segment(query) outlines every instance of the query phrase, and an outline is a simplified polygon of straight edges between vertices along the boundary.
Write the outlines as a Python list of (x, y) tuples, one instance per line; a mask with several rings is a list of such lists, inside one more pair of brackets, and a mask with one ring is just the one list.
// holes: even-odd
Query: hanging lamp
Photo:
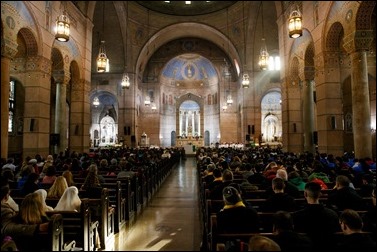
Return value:
[(268, 53), (266, 44), (264, 34), (264, 27), (263, 8), (263, 1), (261, 1), (261, 5), (260, 6), (261, 10), (262, 24), (262, 46), (260, 51), (259, 60), (258, 64), (259, 64), (261, 70), (266, 70), (268, 69), (269, 59), (269, 53)]
[[(101, 40), (100, 44), (99, 53), (97, 57), (97, 72), (101, 73), (105, 72), (109, 72), (109, 60), (106, 54), (105, 45), (105, 41), (103, 40)], [(105, 6), (105, 2), (103, 2), (102, 11), (103, 11), (102, 16), (102, 39), (104, 36), (104, 20)]]
[(61, 42), (66, 42), (69, 40), (70, 36), (70, 21), (65, 9), (65, 2), (61, 2), (62, 6), (63, 6), (63, 10), (62, 14), (57, 17), (55, 31), (55, 39)]
[(244, 15), (245, 10), (244, 1), (243, 2), (243, 18), (244, 38), (244, 72), (242, 76), (242, 87), (245, 88), (249, 88), (249, 76), (247, 72), (246, 74), (246, 32), (245, 17), (245, 13)]
[(298, 6), (296, 6), (296, 7), (291, 13), (288, 21), (288, 25), (289, 37), (294, 39), (302, 36), (302, 16)]
[[(147, 83), (147, 89), (146, 93), (147, 93), (144, 100), (144, 105), (148, 107), (151, 105), (151, 98), (149, 94), (149, 65), (146, 65), (147, 71), (148, 69), (146, 81)], [(147, 51), (147, 55), (149, 55), (149, 9), (147, 12), (147, 34), (148, 38)]]
[[(125, 71), (122, 78), (121, 85), (122, 89), (129, 89), (130, 85), (130, 80), (129, 76), (127, 72), (127, 64), (126, 62), (125, 64)], [(125, 40), (125, 61), (127, 62), (127, 53), (128, 45), (127, 41), (128, 39), (127, 34), (129, 18), (129, 6), (127, 1), (127, 14), (126, 23)]]
[[(228, 96), (226, 98), (226, 102), (227, 106), (231, 106), (233, 103), (233, 101), (231, 93), (231, 89), (230, 82), (231, 78), (230, 63), (229, 66), (227, 62), (226, 61), (228, 67), (227, 68), (228, 76), (227, 74), (228, 86)], [(230, 35), (228, 21), (229, 17), (228, 10), (227, 8), (227, 26), (228, 44), (228, 55), (230, 55), (230, 51), (229, 46)]]

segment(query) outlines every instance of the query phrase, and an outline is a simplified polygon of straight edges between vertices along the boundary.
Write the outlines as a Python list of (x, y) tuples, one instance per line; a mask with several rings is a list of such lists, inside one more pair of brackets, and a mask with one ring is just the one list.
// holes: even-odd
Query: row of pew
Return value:
[[(225, 241), (235, 240), (247, 243), (250, 238), (254, 235), (262, 235), (270, 237), (274, 236), (272, 218), (274, 212), (264, 212), (263, 207), (269, 195), (267, 190), (257, 190), (253, 189), (249, 190), (246, 187), (246, 191), (242, 195), (243, 199), (253, 207), (258, 213), (260, 221), (259, 233), (250, 233), (246, 234), (242, 233), (219, 233), (217, 230), (217, 218), (216, 213), (220, 211), (224, 206), (224, 201), (220, 200), (210, 199), (210, 192), (207, 188), (206, 183), (202, 178), (200, 171), (198, 169), (199, 191), (200, 194), (201, 214), (203, 222), (202, 224), (203, 240), (202, 246), (204, 250), (215, 251), (223, 250)], [(302, 197), (295, 198), (296, 210), (303, 208), (307, 204), (302, 191)], [(332, 189), (326, 189), (321, 192), (320, 202), (325, 205), (327, 204), (327, 195), (330, 193)], [(240, 184), (245, 181), (242, 177), (235, 176), (234, 183)], [(372, 200), (371, 197), (365, 197), (363, 198), (367, 205), (371, 205)], [(367, 211), (366, 210), (358, 211), (361, 216)], [(342, 234), (336, 234), (334, 239), (338, 239)], [(329, 184), (329, 188), (334, 187)]]
[[(80, 178), (74, 175), (75, 186), (79, 189), (79, 195), (82, 202), (80, 212), (70, 211), (55, 211), (47, 212), (48, 216), (54, 216), (55, 226), (59, 226), (57, 233), (55, 229), (45, 234), (49, 239), (47, 251), (65, 251), (80, 248), (85, 251), (94, 251), (98, 249), (97, 240), (99, 239), (102, 250), (106, 249), (113, 241), (114, 235), (122, 230), (131, 228), (136, 222), (137, 218), (148, 204), (163, 182), (180, 159), (180, 153), (175, 153), (168, 159), (163, 159), (161, 163), (140, 169), (133, 176), (117, 179), (116, 177), (104, 176), (106, 182), (97, 190), (93, 191), (81, 190), (80, 188), (84, 182), (84, 178)], [(11, 186), (11, 197), (20, 205), (24, 197), (21, 195), (21, 191)], [(51, 207), (55, 207), (59, 199), (47, 198), (45, 203)], [(56, 216), (60, 216), (56, 221)]]

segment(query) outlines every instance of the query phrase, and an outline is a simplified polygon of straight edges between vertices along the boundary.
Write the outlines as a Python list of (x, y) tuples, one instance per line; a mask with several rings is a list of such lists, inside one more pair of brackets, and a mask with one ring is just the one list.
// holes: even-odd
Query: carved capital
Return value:
[(11, 59), (13, 59), (15, 55), (16, 55), (18, 51), (17, 48), (17, 44), (7, 39), (4, 39), (1, 44), (1, 56), (4, 57)]
[(373, 30), (358, 30), (344, 37), (343, 42), (343, 46), (344, 48), (349, 54), (353, 52), (364, 50), (369, 50), (374, 37)]
[(55, 82), (57, 83), (64, 84), (68, 84), (68, 83), (70, 79), (70, 73), (68, 72), (63, 71), (59, 70), (55, 70), (54, 72), (53, 70), (52, 77), (53, 77)]

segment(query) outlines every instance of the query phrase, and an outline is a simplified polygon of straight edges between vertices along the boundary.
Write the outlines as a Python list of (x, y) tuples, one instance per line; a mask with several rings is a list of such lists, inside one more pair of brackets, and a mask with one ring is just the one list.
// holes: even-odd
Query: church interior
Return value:
[(67, 151), (87, 152), (92, 149), (116, 146), (143, 147), (169, 147), (214, 146), (218, 144), (241, 144), (245, 146), (279, 146), (285, 151), (297, 153), (312, 152), (340, 154), (353, 151), (357, 157), (375, 157), (376, 103), (376, 11), (375, 1), (191, 1), (1, 1), (2, 6), (1, 121), (1, 157), (23, 157), (37, 154), (45, 155)]

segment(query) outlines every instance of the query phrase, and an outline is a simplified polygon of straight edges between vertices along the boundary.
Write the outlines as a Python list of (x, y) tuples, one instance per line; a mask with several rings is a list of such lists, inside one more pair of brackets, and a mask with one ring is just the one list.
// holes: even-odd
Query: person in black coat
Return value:
[(363, 221), (359, 214), (354, 210), (350, 209), (346, 209), (340, 214), (339, 219), (340, 224), (344, 235), (343, 239), (338, 243), (336, 247), (337, 251), (356, 251), (371, 252), (376, 250), (376, 242), (372, 240), (370, 234), (362, 232)]
[(212, 199), (219, 200), (223, 199), (223, 189), (230, 184), (233, 183), (233, 178), (234, 180), (233, 173), (230, 169), (224, 169), (222, 173), (222, 183), (221, 183), (213, 188), (210, 192), (209, 198)]
[(293, 213), (294, 231), (302, 233), (306, 233), (312, 240), (316, 251), (322, 249), (326, 246), (330, 251), (333, 247), (334, 243), (333, 238), (333, 234), (340, 231), (340, 227), (338, 218), (338, 214), (333, 210), (326, 207), (319, 202), (319, 198), (321, 190), (321, 186), (317, 183), (313, 182), (309, 182), (305, 185), (304, 196), (308, 204), (302, 209)]
[(275, 212), (280, 210), (285, 211), (291, 212), (296, 210), (296, 206), (294, 198), (288, 194), (284, 192), (285, 186), (284, 180), (281, 178), (275, 177), (272, 181), (272, 186), (273, 194), (267, 199), (262, 208), (262, 211), (269, 212)]
[(366, 209), (365, 203), (363, 202), (363, 198), (359, 195), (357, 193), (350, 185), (350, 181), (348, 177), (344, 175), (338, 175), (336, 178), (336, 184), (334, 190), (329, 194), (327, 204), (332, 208), (337, 211), (341, 211), (345, 209), (362, 210)]
[(214, 179), (211, 183), (207, 184), (206, 185), (207, 189), (209, 189), (211, 191), (217, 186), (221, 184), (222, 184), (222, 173), (220, 169), (219, 168), (215, 168), (213, 171), (213, 175)]
[(256, 210), (251, 208), (247, 208), (242, 201), (240, 193), (237, 189), (231, 186), (228, 186), (223, 189), (224, 208), (217, 213), (217, 231), (220, 233), (251, 233), (259, 231), (259, 219), (258, 214)]
[(39, 184), (39, 175), (35, 173), (30, 173), (27, 178), (26, 181), (21, 190), (22, 195), (26, 196), (27, 194), (32, 193), (41, 188), (39, 187), (38, 182)]
[(312, 242), (310, 238), (306, 234), (302, 234), (295, 231), (294, 232), (292, 215), (288, 212), (284, 211), (277, 211), (273, 216), (273, 233), (277, 235), (273, 238), (279, 245), (282, 251), (302, 252), (300, 251), (310, 252), (314, 251)]

